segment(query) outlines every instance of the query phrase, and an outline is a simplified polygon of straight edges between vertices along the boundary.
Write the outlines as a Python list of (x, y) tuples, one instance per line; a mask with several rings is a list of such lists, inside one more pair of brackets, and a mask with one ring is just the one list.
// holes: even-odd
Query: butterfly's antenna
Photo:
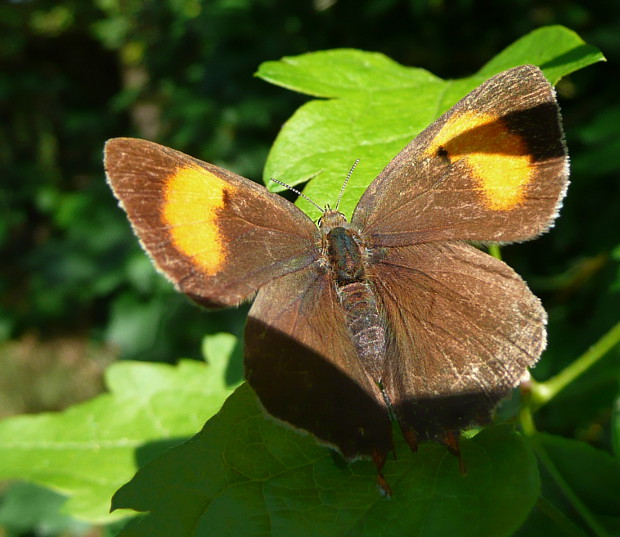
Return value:
[(300, 196), (307, 201), (319, 209), (324, 214), (325, 210), (307, 196), (300, 191), (293, 187), (275, 178), (271, 178), (271, 182), (272, 181), (284, 187)]
[(352, 166), (345, 179), (341, 188), (340, 194), (336, 205), (335, 210), (337, 211), (342, 198), (346, 187), (349, 180), (353, 172), (360, 160), (361, 159), (356, 159), (356, 160)]

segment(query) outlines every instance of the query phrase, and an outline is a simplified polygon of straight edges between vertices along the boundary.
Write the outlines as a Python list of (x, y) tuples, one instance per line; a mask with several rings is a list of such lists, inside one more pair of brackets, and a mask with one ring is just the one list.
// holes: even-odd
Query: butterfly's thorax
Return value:
[(338, 286), (343, 286), (347, 284), (362, 281), (364, 276), (364, 270), (362, 253), (354, 232), (343, 227), (337, 227), (330, 229), (326, 236), (328, 258)]
[(332, 273), (336, 292), (345, 313), (345, 322), (357, 354), (367, 373), (373, 381), (380, 383), (385, 353), (386, 332), (385, 325), (381, 318), (375, 292), (372, 286), (366, 277), (366, 272), (370, 258), (360, 235), (348, 225), (341, 213), (327, 212), (320, 225), (323, 237), (323, 251), (327, 267)]

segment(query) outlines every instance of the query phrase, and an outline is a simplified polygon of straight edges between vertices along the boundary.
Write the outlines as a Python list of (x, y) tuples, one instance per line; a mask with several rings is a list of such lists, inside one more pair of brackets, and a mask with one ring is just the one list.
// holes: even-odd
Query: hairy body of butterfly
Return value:
[(324, 266), (332, 272), (333, 280), (339, 301), (345, 313), (345, 322), (358, 357), (370, 379), (380, 387), (385, 357), (387, 333), (385, 323), (380, 313), (375, 291), (367, 279), (366, 274), (369, 255), (358, 233), (348, 227), (343, 214), (328, 210), (319, 222), (324, 245), (322, 251), (325, 257)]

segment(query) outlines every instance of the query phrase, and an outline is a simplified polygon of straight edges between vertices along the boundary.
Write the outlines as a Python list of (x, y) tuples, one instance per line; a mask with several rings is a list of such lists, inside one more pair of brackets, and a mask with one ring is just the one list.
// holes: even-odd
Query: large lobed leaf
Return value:
[(535, 458), (525, 441), (507, 427), (489, 428), (461, 445), (468, 475), (460, 474), (457, 459), (440, 446), (426, 444), (414, 455), (397, 434), (398, 460), (388, 460), (384, 473), (394, 492), (393, 499), (382, 498), (376, 485), (374, 464), (363, 460), (349, 465), (335, 462), (328, 449), (318, 446), (313, 439), (266, 419), (250, 389), (244, 384), (228, 399), (220, 412), (209, 421), (198, 435), (143, 467), (132, 481), (114, 496), (113, 507), (135, 509), (148, 512), (146, 516), (131, 522), (119, 537), (249, 536), (380, 535), (454, 535), (478, 537), (510, 535), (523, 521), (533, 506), (539, 492), (539, 481)]
[(172, 445), (176, 444), (198, 431), (206, 419), (218, 411), (230, 390), (225, 385), (222, 371), (199, 362), (184, 360), (176, 367), (164, 364), (119, 362), (106, 371), (106, 382), (109, 392), (85, 403), (74, 406), (63, 412), (7, 418), (0, 423), (0, 479), (21, 479), (49, 487), (70, 496), (64, 510), (80, 519), (102, 523), (110, 521), (110, 501), (114, 492), (134, 474), (137, 468)]
[[(315, 52), (263, 63), (256, 74), (267, 81), (293, 90), (328, 100), (312, 100), (298, 109), (283, 127), (271, 150), (265, 170), (265, 181), (276, 178), (292, 186), (311, 180), (303, 192), (320, 205), (335, 203), (344, 178), (356, 159), (361, 159), (351, 179), (341, 206), (344, 213), (349, 215), (366, 187), (404, 146), (443, 112), (494, 74), (518, 65), (533, 64), (541, 68), (551, 83), (555, 84), (560, 78), (604, 58), (598, 49), (585, 43), (577, 34), (561, 26), (550, 26), (533, 31), (508, 47), (470, 77), (457, 80), (443, 80), (422, 69), (402, 66), (380, 54), (348, 49)], [(314, 218), (319, 216), (318, 210), (300, 199), (299, 205)], [(270, 183), (274, 190), (281, 190), (279, 185)]]

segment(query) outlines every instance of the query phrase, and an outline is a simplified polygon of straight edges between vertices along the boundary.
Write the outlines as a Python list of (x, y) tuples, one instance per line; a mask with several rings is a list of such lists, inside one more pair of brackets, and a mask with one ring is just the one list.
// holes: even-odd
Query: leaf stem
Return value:
[(584, 353), (555, 376), (543, 382), (538, 382), (532, 381), (531, 390), (531, 402), (533, 409), (538, 409), (553, 399), (556, 395), (598, 361), (615, 346), (620, 343), (620, 321), (604, 335)]

